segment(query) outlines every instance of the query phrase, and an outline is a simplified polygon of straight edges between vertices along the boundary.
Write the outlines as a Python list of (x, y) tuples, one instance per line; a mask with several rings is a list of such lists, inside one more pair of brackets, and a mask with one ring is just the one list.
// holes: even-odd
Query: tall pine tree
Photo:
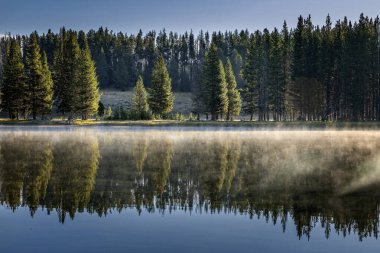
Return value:
[(43, 90), (41, 97), (40, 104), (40, 110), (39, 112), (41, 115), (42, 120), (47, 114), (51, 113), (53, 100), (53, 81), (51, 72), (48, 65), (47, 57), (45, 52), (43, 52), (42, 57), (42, 69), (43, 77), (41, 90)]
[(207, 99), (203, 102), (207, 105), (207, 110), (211, 115), (211, 119), (214, 120), (218, 119), (218, 116), (223, 114), (227, 112), (228, 108), (227, 86), (226, 81), (224, 68), (223, 63), (219, 60), (218, 53), (218, 49), (216, 45), (212, 43), (209, 51), (206, 56), (203, 73), (203, 84), (204, 86), (203, 91), (204, 93), (203, 98)]
[(233, 116), (237, 116), (240, 114), (241, 108), (241, 100), (240, 93), (237, 88), (237, 84), (235, 76), (233, 70), (232, 65), (229, 59), (227, 59), (225, 70), (226, 80), (228, 93), (227, 91), (228, 102), (227, 119), (228, 120), (233, 119)]
[(163, 114), (168, 113), (172, 111), (175, 97), (172, 91), (171, 79), (168, 72), (164, 58), (160, 55), (156, 60), (153, 68), (151, 82), (152, 87), (149, 98), (149, 104), (153, 114), (156, 116), (162, 116)]
[(72, 119), (74, 116), (76, 104), (76, 98), (78, 83), (80, 76), (80, 72), (78, 66), (80, 66), (81, 51), (78, 43), (76, 34), (72, 31), (67, 32), (63, 29), (61, 32), (61, 40), (58, 49), (55, 53), (54, 72), (54, 76), (55, 100), (56, 104), (57, 102), (58, 112), (64, 114), (68, 114), (68, 118)]
[(46, 109), (52, 106), (48, 104), (52, 102), (49, 98), (51, 91), (51, 84), (49, 78), (50, 72), (49, 74), (48, 69), (44, 68), (42, 61), (42, 57), (40, 53), (39, 40), (37, 32), (33, 32), (30, 36), (26, 51), (26, 61), (25, 67), (27, 78), (27, 85), (28, 83), (30, 97), (29, 97), (32, 116), (34, 120), (37, 119), (37, 115), (44, 115), (48, 110)]
[(243, 76), (245, 80), (245, 84), (242, 91), (243, 105), (243, 110), (246, 114), (250, 115), (250, 119), (252, 122), (255, 111), (258, 85), (259, 81), (259, 50), (256, 44), (257, 38), (251, 35), (247, 54), (246, 61), (245, 65), (243, 69)]
[(95, 65), (92, 59), (90, 50), (86, 41), (84, 48), (81, 51), (80, 55), (80, 59), (78, 67), (80, 75), (76, 89), (75, 100), (75, 112), (81, 116), (83, 120), (89, 119), (88, 117), (97, 113), (99, 104), (100, 98), (98, 83), (96, 72)]
[(18, 40), (12, 38), (9, 47), (6, 51), (5, 62), (4, 62), (2, 79), (1, 96), (1, 105), (2, 109), (7, 111), (11, 119), (18, 119), (22, 117), (26, 118), (28, 114), (29, 106), (28, 100), (29, 96), (27, 82), (24, 69), (24, 65), (22, 62), (21, 49)]
[(148, 101), (147, 93), (143, 83), (143, 80), (141, 76), (139, 76), (138, 80), (134, 89), (133, 96), (131, 102), (131, 108), (133, 113), (136, 117), (138, 119), (146, 119), (148, 115), (149, 108)]

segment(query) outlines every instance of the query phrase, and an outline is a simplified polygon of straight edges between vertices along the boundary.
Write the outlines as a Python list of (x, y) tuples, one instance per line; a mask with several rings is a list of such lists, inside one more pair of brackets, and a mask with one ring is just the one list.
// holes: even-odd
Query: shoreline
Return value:
[(353, 130), (380, 130), (380, 122), (375, 121), (365, 122), (325, 122), (289, 121), (281, 122), (239, 121), (186, 121), (164, 120), (132, 121), (106, 120), (75, 120), (69, 125), (66, 120), (16, 120), (0, 119), (0, 126), (13, 126), (17, 127), (24, 126), (56, 126), (89, 127), (99, 126), (104, 127), (113, 127), (117, 126), (120, 127), (124, 126), (133, 127), (201, 127), (230, 128), (242, 128), (256, 130), (264, 129), (287, 130), (292, 129), (303, 130)]

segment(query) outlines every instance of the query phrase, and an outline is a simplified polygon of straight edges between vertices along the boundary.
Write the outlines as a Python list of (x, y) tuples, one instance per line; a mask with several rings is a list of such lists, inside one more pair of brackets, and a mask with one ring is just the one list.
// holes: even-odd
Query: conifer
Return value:
[(142, 77), (140, 75), (134, 89), (134, 91), (131, 103), (131, 107), (132, 111), (136, 116), (139, 119), (146, 119), (149, 108), (147, 94), (146, 90), (144, 86)]
[(240, 93), (237, 88), (237, 84), (235, 76), (233, 70), (232, 65), (229, 59), (227, 59), (225, 70), (226, 80), (228, 93), (227, 91), (228, 102), (227, 119), (228, 120), (232, 120), (233, 116), (237, 116), (240, 114), (241, 108), (241, 100)]
[(69, 120), (73, 118), (77, 106), (76, 97), (78, 85), (78, 81), (80, 78), (80, 67), (81, 51), (78, 43), (76, 34), (71, 31), (67, 32), (63, 31), (61, 37), (60, 44), (56, 52), (55, 57), (54, 69), (55, 91), (55, 98), (59, 112), (66, 114), (67, 112)]
[(90, 50), (86, 42), (84, 47), (81, 51), (80, 56), (79, 66), (78, 67), (80, 75), (77, 86), (76, 90), (75, 99), (75, 112), (81, 116), (83, 120), (87, 120), (89, 116), (94, 115), (98, 112), (98, 109), (100, 98), (98, 83), (96, 72), (95, 65), (92, 59)]
[(171, 79), (168, 72), (164, 59), (161, 55), (156, 61), (153, 68), (151, 81), (152, 87), (149, 98), (149, 105), (151, 109), (153, 114), (157, 116), (162, 116), (162, 114), (171, 112), (173, 108), (174, 100), (175, 98), (172, 92)]
[(203, 96), (205, 100), (204, 102), (207, 106), (207, 110), (211, 113), (212, 120), (216, 120), (218, 117), (218, 115), (222, 115), (227, 112), (228, 108), (227, 86), (226, 81), (225, 73), (223, 63), (219, 59), (218, 54), (218, 50), (215, 44), (213, 43), (210, 48), (209, 52), (206, 56), (203, 73)]
[(53, 81), (51, 72), (48, 65), (47, 57), (45, 52), (43, 52), (42, 57), (42, 69), (43, 77), (41, 89), (42, 90), (40, 104), (40, 109), (39, 113), (40, 113), (42, 118), (44, 118), (46, 114), (47, 114), (51, 113), (53, 100)]
[(38, 115), (42, 115), (48, 113), (51, 108), (51, 100), (52, 102), (51, 93), (52, 85), (50, 72), (47, 66), (47, 60), (45, 54), (45, 59), (41, 56), (39, 44), (39, 39), (36, 31), (30, 35), (29, 42), (26, 49), (26, 61), (25, 67), (30, 97), (29, 98), (31, 111), (33, 119), (36, 120)]
[(28, 105), (28, 100), (29, 96), (27, 82), (24, 69), (24, 64), (22, 63), (21, 50), (19, 43), (16, 39), (12, 38), (9, 47), (6, 51), (5, 62), (4, 62), (2, 79), (1, 96), (1, 105), (3, 110), (7, 111), (11, 119), (18, 119), (22, 117), (27, 117), (29, 108)]

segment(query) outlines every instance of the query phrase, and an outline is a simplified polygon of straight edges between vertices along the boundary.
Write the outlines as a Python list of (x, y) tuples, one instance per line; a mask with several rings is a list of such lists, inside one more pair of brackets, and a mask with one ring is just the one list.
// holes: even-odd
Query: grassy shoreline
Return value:
[(69, 125), (73, 126), (133, 126), (154, 127), (158, 126), (185, 127), (217, 127), (221, 128), (226, 127), (261, 129), (267, 128), (272, 129), (324, 129), (357, 130), (380, 130), (380, 122), (303, 122), (299, 121), (291, 122), (269, 122), (247, 121), (235, 121), (231, 122), (217, 121), (186, 121), (164, 120), (134, 121), (103, 120), (90, 120), (84, 121), (80, 120), (76, 120), (69, 124), (68, 124), (66, 120), (60, 120), (56, 119), (48, 121), (42, 120), (18, 120), (0, 119), (0, 126), (65, 126)]

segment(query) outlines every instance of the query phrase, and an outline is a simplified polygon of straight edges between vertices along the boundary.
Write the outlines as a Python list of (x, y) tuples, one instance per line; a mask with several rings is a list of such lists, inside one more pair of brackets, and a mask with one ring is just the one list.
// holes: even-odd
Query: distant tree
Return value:
[(148, 100), (148, 96), (146, 90), (144, 86), (142, 77), (140, 75), (134, 89), (134, 91), (131, 103), (131, 107), (132, 111), (137, 118), (140, 119), (146, 119), (149, 109)]
[(318, 54), (318, 58), (320, 59), (320, 63), (318, 66), (319, 73), (315, 76), (322, 82), (325, 87), (326, 99), (326, 110), (325, 114), (327, 118), (332, 119), (336, 109), (334, 103), (334, 89), (333, 85), (334, 67), (334, 60), (335, 56), (333, 50), (333, 40), (332, 25), (330, 16), (328, 15), (326, 19), (326, 24), (321, 28), (320, 48)]
[(6, 53), (5, 60), (3, 68), (2, 83), (1, 92), (1, 107), (8, 112), (10, 118), (13, 119), (15, 118), (18, 119), (22, 117), (27, 117), (28, 112), (29, 108), (29, 90), (27, 85), (26, 78), (24, 70), (24, 65), (22, 62), (21, 49), (18, 41), (12, 38), (10, 44), (9, 48), (7, 48)]
[(52, 29), (49, 29), (47, 33), (48, 34), (43, 34), (40, 38), (40, 43), (41, 51), (45, 52), (47, 56), (48, 64), (50, 66), (52, 66), (54, 57), (54, 52), (57, 46), (58, 38), (59, 37), (50, 30)]
[(189, 58), (189, 56), (188, 35), (186, 31), (185, 34), (181, 36), (180, 45), (180, 61), (181, 65), (180, 74), (180, 83), (179, 87), (181, 91), (189, 90), (190, 86), (190, 82), (188, 74)]
[(226, 80), (228, 93), (227, 91), (228, 102), (227, 119), (228, 120), (234, 119), (233, 118), (233, 116), (237, 116), (240, 115), (241, 107), (241, 100), (240, 93), (237, 88), (237, 84), (233, 70), (232, 65), (229, 59), (227, 59), (225, 70)]
[(244, 85), (244, 81), (241, 75), (241, 73), (243, 65), (243, 58), (239, 52), (235, 49), (232, 51), (231, 58), (231, 63), (233, 68), (237, 83), (238, 87), (242, 87)]
[(109, 106), (105, 112), (105, 115), (108, 119), (112, 117), (113, 113), (112, 108)]
[(285, 39), (281, 37), (281, 36), (277, 29), (275, 29), (271, 34), (270, 60), (269, 67), (269, 105), (271, 110), (273, 114), (273, 120), (281, 120), (284, 113), (285, 105), (284, 107), (285, 92), (286, 86), (288, 82), (287, 79), (286, 67), (287, 61), (283, 58), (288, 56), (287, 55), (284, 48)]
[(160, 31), (158, 35), (156, 41), (157, 39), (157, 49), (159, 53), (163, 56), (166, 62), (169, 60), (169, 52), (170, 52), (168, 36), (167, 37), (166, 30), (164, 29), (161, 31)]
[(89, 118), (88, 117), (97, 113), (99, 104), (100, 98), (98, 83), (95, 66), (91, 56), (91, 53), (86, 42), (85, 45), (80, 54), (80, 59), (78, 67), (80, 75), (76, 89), (75, 100), (75, 112), (82, 116), (83, 121)]
[(259, 113), (258, 111), (259, 120), (264, 121), (269, 121), (269, 102), (270, 96), (269, 92), (270, 82), (270, 59), (271, 41), (270, 34), (268, 29), (264, 29), (262, 36), (260, 36), (261, 40), (260, 49), (260, 60), (261, 64), (259, 72), (259, 88), (258, 105)]
[(247, 56), (245, 65), (243, 69), (243, 75), (245, 82), (245, 84), (242, 90), (242, 97), (244, 102), (243, 105), (243, 110), (246, 114), (250, 115), (250, 119), (252, 122), (256, 106), (256, 101), (257, 93), (259, 78), (259, 54), (257, 44), (257, 38), (251, 36), (247, 52)]
[(208, 93), (206, 89), (205, 80), (204, 76), (203, 78), (204, 71), (201, 71), (201, 73), (195, 86), (193, 89), (192, 95), (193, 109), (197, 116), (198, 121), (200, 118), (200, 114), (205, 113), (208, 119), (208, 112), (209, 114), (208, 107)]
[(283, 28), (281, 32), (282, 41), (281, 48), (281, 68), (279, 77), (278, 94), (278, 104), (277, 108), (278, 112), (277, 116), (277, 120), (285, 120), (286, 116), (285, 106), (286, 102), (285, 96), (287, 87), (291, 85), (291, 77), (292, 53), (291, 36), (288, 29), (286, 22), (284, 20)]
[(189, 65), (190, 63), (189, 71), (189, 75), (190, 85), (189, 90), (191, 90), (191, 92), (194, 88), (197, 76), (198, 68), (197, 64), (198, 62), (197, 60), (195, 38), (193, 33), (191, 30), (189, 37), (189, 42), (188, 40), (189, 48)]
[(153, 72), (153, 68), (154, 68), (157, 56), (157, 52), (155, 46), (156, 32), (152, 31), (148, 33), (144, 39), (144, 45), (145, 43), (144, 51), (143, 72), (142, 74), (145, 81), (145, 85), (148, 87), (152, 87), (154, 85), (151, 83)]
[(104, 105), (100, 100), (99, 102), (98, 111), (97, 115), (100, 117), (103, 117), (105, 115), (106, 111), (106, 109)]
[(94, 58), (96, 62), (96, 68), (97, 74), (99, 77), (100, 88), (101, 87), (103, 88), (111, 86), (110, 85), (109, 72), (109, 66), (107, 63), (105, 51), (102, 47), (95, 55), (94, 53)]
[(171, 80), (163, 57), (159, 56), (154, 65), (151, 82), (152, 86), (149, 98), (149, 105), (151, 109), (153, 114), (158, 116), (162, 116), (162, 114), (171, 112), (173, 108), (174, 100), (175, 98), (172, 92)]
[(137, 59), (141, 59), (144, 58), (144, 48), (143, 33), (141, 29), (140, 28), (139, 32), (136, 37), (136, 42), (135, 51), (137, 55)]

